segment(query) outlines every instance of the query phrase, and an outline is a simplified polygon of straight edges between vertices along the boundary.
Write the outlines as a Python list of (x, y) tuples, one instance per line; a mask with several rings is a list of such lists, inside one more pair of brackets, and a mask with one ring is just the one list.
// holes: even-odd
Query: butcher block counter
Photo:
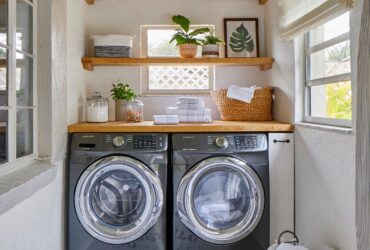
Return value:
[(69, 125), (68, 130), (69, 133), (87, 132), (140, 132), (149, 133), (153, 132), (174, 133), (183, 133), (206, 132), (293, 132), (294, 128), (293, 124), (274, 121), (258, 122), (248, 122), (226, 121), (214, 121), (211, 123), (181, 123), (177, 125), (154, 125), (152, 121), (143, 121), (145, 122), (135, 123), (112, 122), (102, 123), (81, 123)]

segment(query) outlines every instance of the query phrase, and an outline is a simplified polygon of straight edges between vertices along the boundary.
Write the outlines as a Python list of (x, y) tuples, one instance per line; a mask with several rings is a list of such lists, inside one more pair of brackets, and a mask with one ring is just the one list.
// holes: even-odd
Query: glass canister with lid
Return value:
[(142, 122), (144, 119), (144, 106), (143, 102), (137, 99), (135, 99), (127, 103), (127, 122)]
[(108, 122), (108, 99), (101, 96), (100, 92), (94, 92), (94, 93), (93, 97), (87, 98), (87, 122)]

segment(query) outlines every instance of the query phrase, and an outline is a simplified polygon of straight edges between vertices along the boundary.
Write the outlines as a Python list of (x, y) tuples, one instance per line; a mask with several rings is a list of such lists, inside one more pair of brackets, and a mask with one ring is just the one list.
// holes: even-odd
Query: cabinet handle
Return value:
[(283, 140), (278, 140), (274, 139), (273, 142), (276, 143), (290, 143), (290, 140), (289, 139)]

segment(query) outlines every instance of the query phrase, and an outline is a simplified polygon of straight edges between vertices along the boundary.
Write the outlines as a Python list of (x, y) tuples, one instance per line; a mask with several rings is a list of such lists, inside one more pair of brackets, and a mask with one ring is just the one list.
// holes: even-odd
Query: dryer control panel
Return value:
[(242, 134), (174, 134), (173, 139), (174, 151), (211, 152), (234, 152), (232, 153), (241, 152), (248, 152), (267, 151), (267, 135), (262, 133), (257, 134), (247, 133)]

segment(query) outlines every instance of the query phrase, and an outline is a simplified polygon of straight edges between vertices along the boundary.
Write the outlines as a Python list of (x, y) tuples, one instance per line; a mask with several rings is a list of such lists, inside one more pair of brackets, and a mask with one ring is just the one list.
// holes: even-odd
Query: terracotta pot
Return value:
[(213, 58), (218, 58), (220, 54), (219, 49), (219, 45), (215, 44), (204, 44), (206, 45), (202, 45), (202, 57)]
[(196, 57), (198, 48), (198, 45), (196, 44), (181, 44), (180, 46), (179, 44), (179, 49), (180, 57), (185, 58), (192, 58)]

